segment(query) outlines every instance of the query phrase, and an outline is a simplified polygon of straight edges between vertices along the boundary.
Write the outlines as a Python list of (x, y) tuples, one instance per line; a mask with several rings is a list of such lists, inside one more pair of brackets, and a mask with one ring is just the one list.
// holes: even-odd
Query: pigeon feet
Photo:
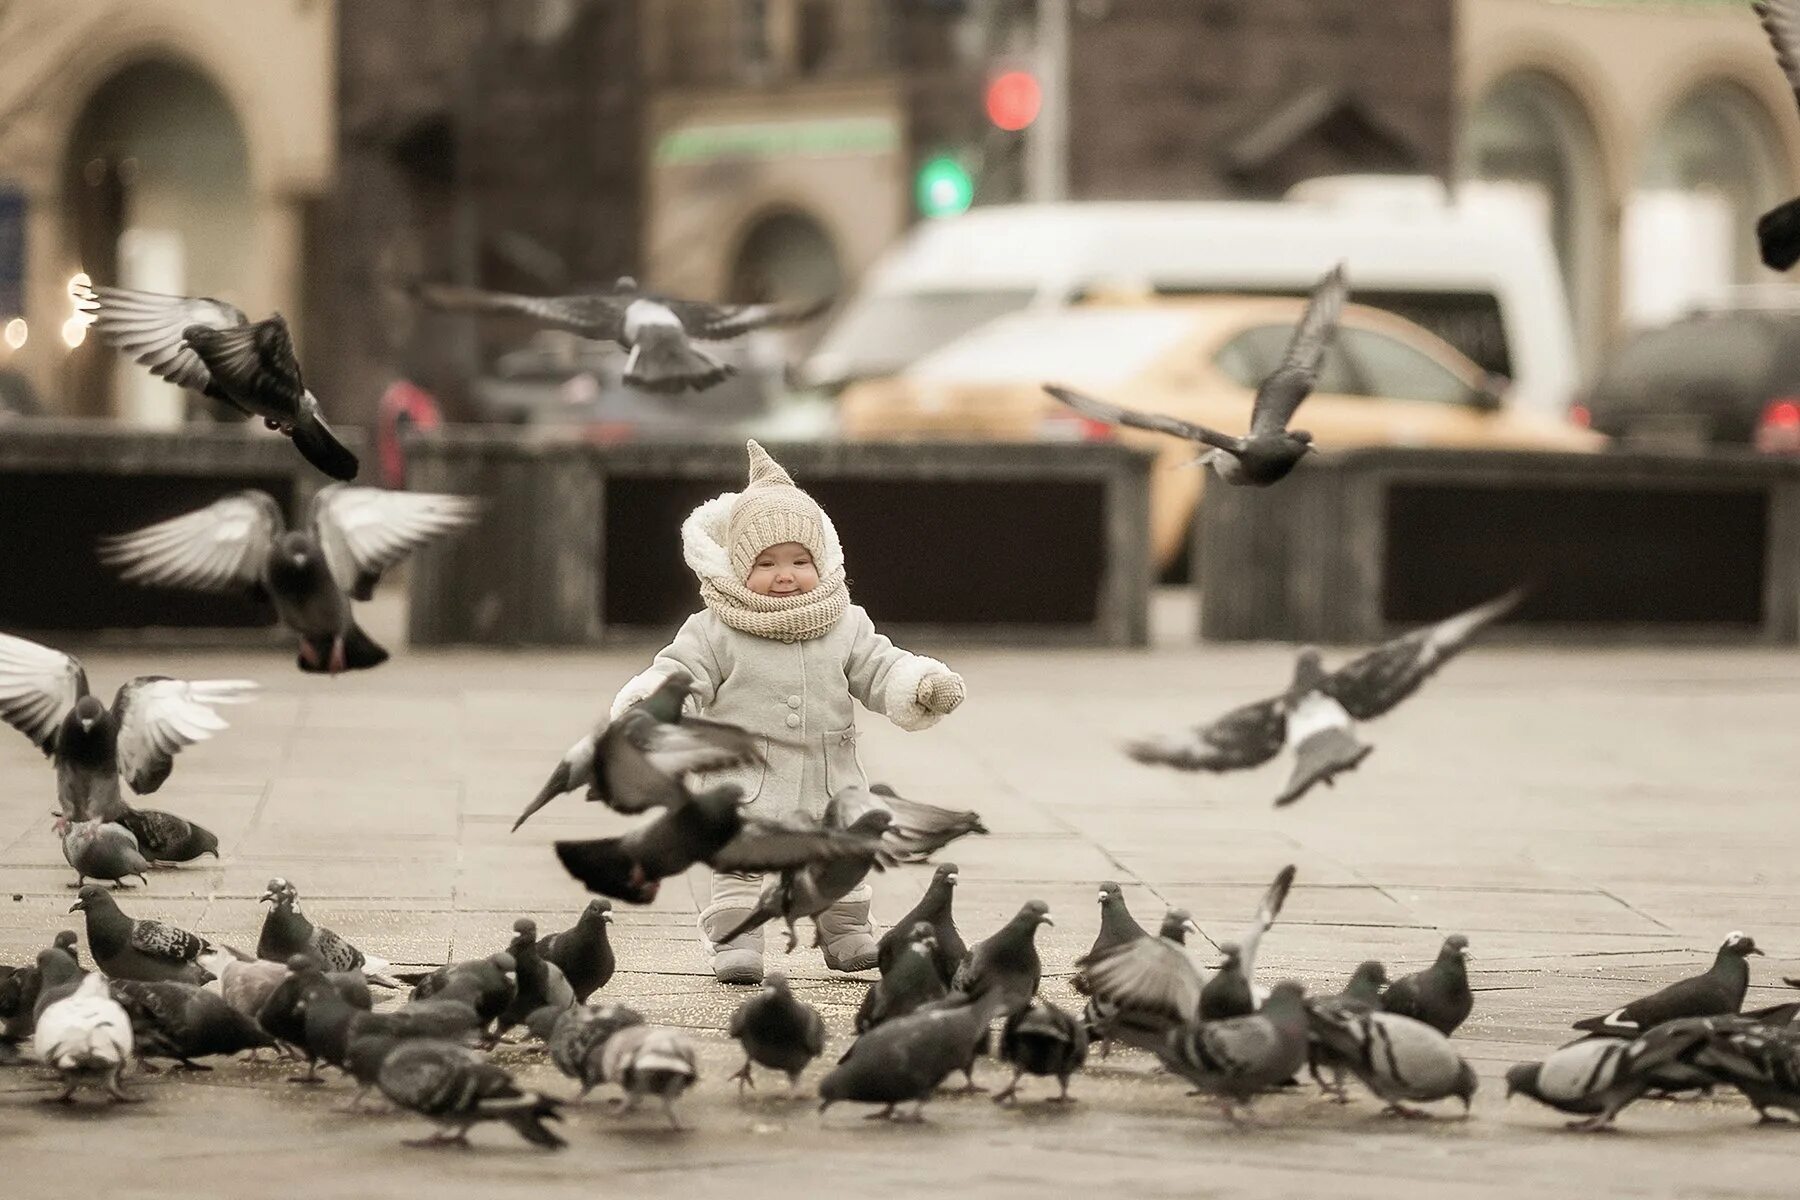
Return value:
[(1616, 1128), (1604, 1114), (1601, 1116), (1567, 1123), (1566, 1128), (1572, 1131), (1593, 1133), (1616, 1132)]
[(895, 1114), (895, 1105), (890, 1103), (884, 1108), (874, 1113), (866, 1115), (864, 1119), (869, 1121), (880, 1120), (892, 1120)]
[(1424, 1110), (1407, 1106), (1397, 1102), (1392, 1102), (1383, 1110), (1381, 1115), (1411, 1120), (1424, 1119), (1431, 1119), (1431, 1114)]
[[(752, 1075), (752, 1064), (747, 1058), (745, 1063), (739, 1071), (728, 1077), (728, 1079), (737, 1081), (739, 1085), (738, 1090), (740, 1097), (746, 1089), (755, 1090), (755, 1084)], [(790, 1091), (794, 1083), (790, 1077)]]

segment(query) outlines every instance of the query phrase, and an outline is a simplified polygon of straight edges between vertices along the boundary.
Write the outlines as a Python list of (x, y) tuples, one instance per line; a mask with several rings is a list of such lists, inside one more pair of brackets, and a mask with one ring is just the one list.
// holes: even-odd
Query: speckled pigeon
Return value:
[(740, 1095), (745, 1087), (754, 1088), (753, 1064), (785, 1073), (792, 1091), (802, 1072), (824, 1049), (825, 1025), (817, 1009), (795, 997), (784, 974), (777, 972), (766, 973), (761, 993), (743, 1002), (732, 1012), (727, 1033), (738, 1041), (747, 1056), (741, 1069), (731, 1077), (739, 1082)]
[(878, 945), (878, 968), (885, 973), (909, 939), (909, 933), (917, 923), (923, 922), (931, 925), (934, 943), (932, 959), (941, 980), (947, 988), (969, 952), (955, 924), (953, 913), (954, 890), (958, 879), (958, 867), (953, 863), (939, 863), (925, 892), (913, 908), (882, 936)]
[(144, 857), (154, 863), (184, 863), (209, 854), (218, 859), (219, 840), (214, 833), (194, 822), (170, 812), (123, 805), (123, 811), (112, 819), (132, 832)]
[(466, 1143), (468, 1130), (477, 1123), (495, 1121), (510, 1125), (524, 1140), (544, 1148), (560, 1148), (567, 1143), (544, 1123), (559, 1119), (560, 1102), (536, 1092), (521, 1090), (508, 1072), (475, 1051), (454, 1042), (431, 1039), (409, 1040), (387, 1052), (380, 1063), (376, 1081), (381, 1091), (394, 1104), (431, 1120), (440, 1126), (438, 1133), (418, 1144)]
[(605, 1082), (603, 1051), (606, 1042), (621, 1029), (645, 1023), (642, 1014), (624, 1005), (605, 1003), (593, 1006), (577, 1006), (558, 1015), (548, 1039), (550, 1058), (559, 1071), (581, 1083), (581, 1088), (575, 1099), (580, 1101), (595, 1087)]
[(1467, 976), (1468, 938), (1459, 933), (1446, 938), (1435, 961), (1426, 969), (1402, 977), (1392, 982), (1382, 996), (1380, 1004), (1383, 1011), (1410, 1017), (1423, 1022), (1446, 1036), (1453, 1034), (1472, 1012), (1473, 996)]
[(386, 975), (390, 964), (385, 960), (369, 956), (334, 931), (311, 922), (299, 908), (297, 887), (288, 880), (278, 877), (269, 880), (260, 901), (272, 905), (264, 918), (257, 946), (257, 958), (283, 962), (296, 954), (312, 954), (327, 972), (361, 971), (372, 983), (389, 988), (397, 987), (399, 982)]
[(1428, 1103), (1454, 1096), (1462, 1100), (1466, 1116), (1478, 1083), (1475, 1073), (1442, 1033), (1421, 1021), (1387, 1012), (1352, 1012), (1328, 1006), (1309, 1007), (1309, 1032), (1318, 1058), (1352, 1072), (1387, 1105), (1386, 1113), (1404, 1117), (1423, 1117), (1431, 1114), (1409, 1106), (1407, 1102)]
[(1736, 1014), (1741, 1010), (1749, 985), (1748, 955), (1763, 955), (1750, 936), (1733, 930), (1722, 943), (1709, 970), (1697, 976), (1684, 979), (1602, 1015), (1573, 1023), (1575, 1029), (1617, 1037), (1635, 1037), (1662, 1023), (1679, 1018)]
[(194, 960), (210, 946), (205, 939), (174, 926), (151, 920), (134, 920), (122, 912), (107, 889), (92, 884), (83, 887), (70, 911), (85, 912), (87, 941), (97, 965), (109, 978), (154, 981), (171, 980), (201, 985), (212, 976)]
[(1570, 1123), (1570, 1128), (1589, 1132), (1607, 1128), (1625, 1107), (1655, 1087), (1656, 1074), (1704, 1045), (1713, 1032), (1710, 1019), (1688, 1018), (1665, 1022), (1636, 1039), (1598, 1038), (1582, 1040), (1560, 1048), (1540, 1062), (1519, 1063), (1506, 1073), (1506, 1097), (1521, 1093), (1562, 1112), (1585, 1115), (1588, 1119)]
[(1238, 1104), (1248, 1106), (1256, 1094), (1290, 1081), (1307, 1060), (1308, 1019), (1304, 1004), (1304, 989), (1293, 981), (1284, 981), (1276, 986), (1268, 999), (1255, 1014), (1212, 1022), (1191, 1022), (1171, 1031), (1158, 1054), (1165, 1065), (1194, 1084), (1198, 1090), (1218, 1096), (1226, 1116), (1236, 1124)]
[(233, 1009), (222, 996), (189, 983), (112, 980), (111, 993), (130, 1016), (139, 1057), (172, 1059), (187, 1069), (210, 1069), (192, 1059), (217, 1055), (230, 1055), (273, 1045), (273, 1038), (253, 1019)]
[(620, 1029), (607, 1039), (600, 1050), (604, 1081), (619, 1086), (625, 1091), (619, 1114), (630, 1114), (647, 1095), (657, 1097), (672, 1128), (680, 1131), (683, 1127), (673, 1105), (698, 1079), (698, 1066), (694, 1048), (687, 1036), (678, 1030), (646, 1024), (633, 1024)]

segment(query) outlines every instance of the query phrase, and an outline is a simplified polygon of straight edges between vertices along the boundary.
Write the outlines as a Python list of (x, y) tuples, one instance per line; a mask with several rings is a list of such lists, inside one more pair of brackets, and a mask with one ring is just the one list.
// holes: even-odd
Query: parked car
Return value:
[[(1131, 406), (1156, 410), (1237, 433), (1246, 428), (1256, 387), (1275, 367), (1304, 308), (1303, 300), (1267, 297), (1211, 297), (1152, 304), (1109, 303), (1018, 314), (994, 320), (891, 377), (850, 385), (839, 398), (839, 431), (848, 438), (1118, 438), (1156, 450), (1159, 460), (1151, 475), (1152, 543), (1157, 562), (1166, 569), (1181, 554), (1204, 477), (1202, 471), (1167, 469), (1194, 457), (1193, 445), (1171, 437), (1087, 422), (1041, 391), (1043, 382), (1061, 382)], [(1494, 378), (1442, 340), (1400, 317), (1362, 305), (1349, 305), (1323, 361), (1319, 384), (1292, 424), (1312, 432), (1322, 450), (1374, 445), (1462, 446), (1594, 450), (1606, 439), (1566, 419), (1523, 407)]]
[(1632, 335), (1602, 370), (1580, 403), (1592, 427), (1614, 437), (1620, 444), (1682, 449), (1728, 446), (1752, 447), (1769, 453), (1800, 453), (1800, 309), (1745, 308), (1697, 313)]
[(1572, 327), (1552, 248), (1541, 222), (1497, 201), (1467, 197), (1453, 203), (1437, 180), (1340, 177), (1307, 181), (1281, 202), (1072, 203), (981, 207), (954, 218), (923, 222), (877, 263), (818, 345), (802, 372), (806, 382), (829, 391), (900, 371), (985, 322), (1014, 312), (1062, 309), (1105, 293), (1176, 297), (1215, 294), (1305, 295), (1325, 269), (1343, 259), (1357, 301), (1386, 309), (1433, 331), (1487, 371), (1510, 378), (1513, 405), (1547, 414), (1564, 414), (1579, 382)]

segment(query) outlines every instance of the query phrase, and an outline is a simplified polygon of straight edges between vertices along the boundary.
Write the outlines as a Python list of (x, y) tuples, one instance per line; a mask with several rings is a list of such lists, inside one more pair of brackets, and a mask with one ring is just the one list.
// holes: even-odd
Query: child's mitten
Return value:
[(916, 692), (917, 702), (932, 713), (944, 716), (955, 710), (965, 698), (966, 692), (962, 678), (953, 672), (940, 671), (930, 674), (920, 682)]

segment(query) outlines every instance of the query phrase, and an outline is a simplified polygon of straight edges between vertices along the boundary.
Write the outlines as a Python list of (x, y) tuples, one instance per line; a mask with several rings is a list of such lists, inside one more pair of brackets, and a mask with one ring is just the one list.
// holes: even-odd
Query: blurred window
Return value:
[(1469, 385), (1441, 363), (1415, 348), (1380, 333), (1352, 328), (1341, 328), (1337, 336), (1337, 345), (1354, 359), (1366, 393), (1375, 396), (1420, 402), (1468, 406), (1475, 401), (1477, 394)]
[(1025, 309), (1036, 294), (1031, 288), (955, 291), (928, 291), (864, 295), (854, 302), (831, 332), (833, 355), (842, 364), (834, 374), (842, 382), (891, 374), (996, 318)]
[[(1295, 328), (1291, 324), (1256, 326), (1240, 334), (1215, 353), (1214, 362), (1231, 380), (1253, 391), (1279, 366)], [(1325, 350), (1315, 391), (1350, 395), (1369, 394), (1359, 383), (1352, 365), (1339, 344), (1334, 343)]]

